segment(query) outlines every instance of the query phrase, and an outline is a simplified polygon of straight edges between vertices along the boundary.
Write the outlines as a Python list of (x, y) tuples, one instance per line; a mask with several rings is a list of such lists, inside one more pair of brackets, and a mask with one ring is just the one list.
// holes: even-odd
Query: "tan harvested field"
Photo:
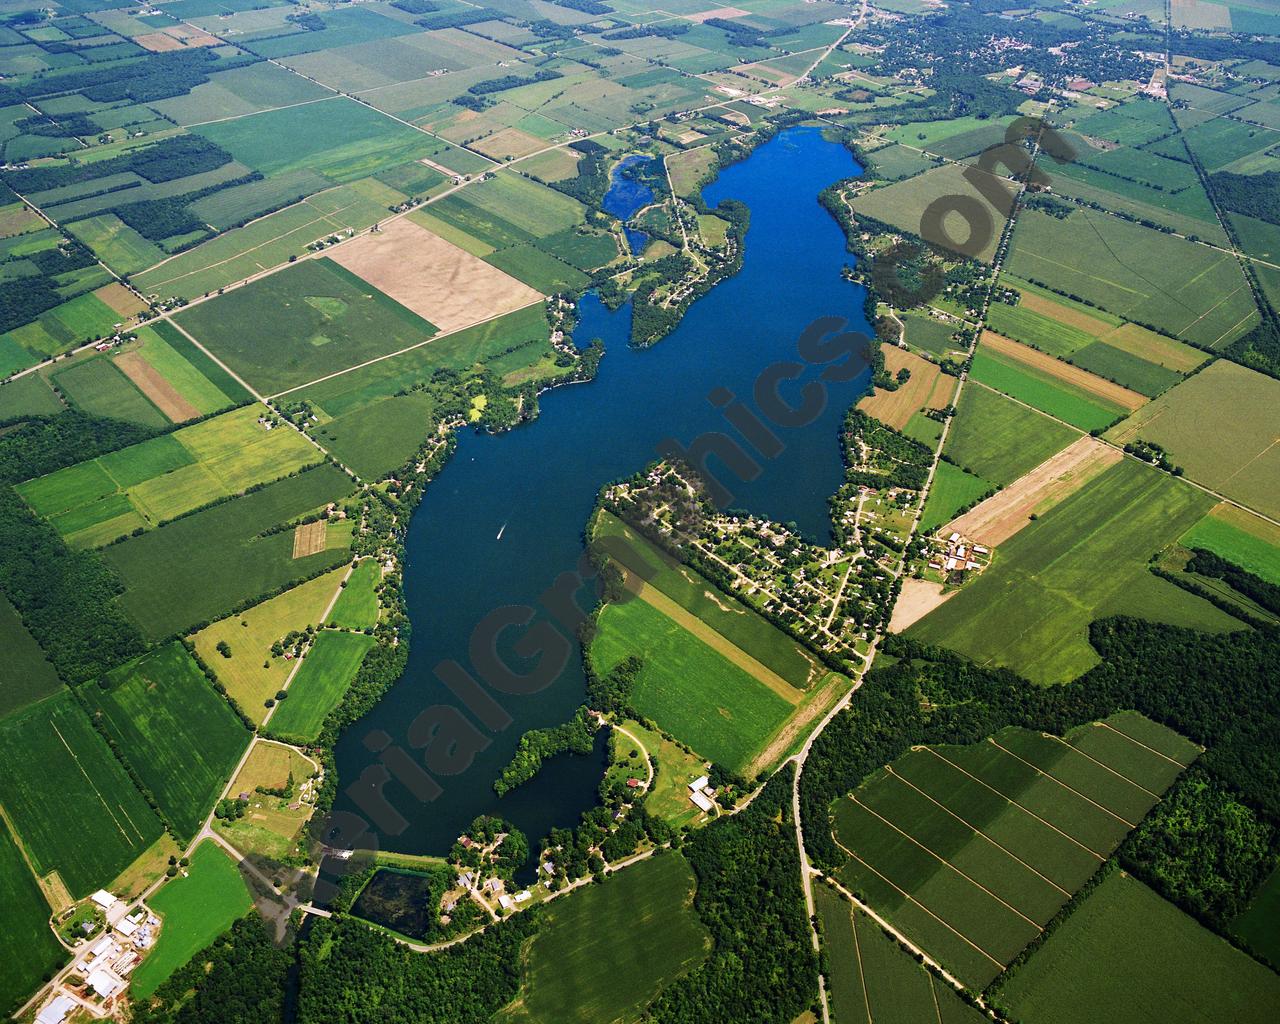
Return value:
[(485, 155), (500, 160), (510, 157), (520, 157), (529, 155), (549, 145), (544, 140), (515, 128), (505, 128), (471, 144), (472, 148)]
[(313, 765), (297, 751), (288, 746), (268, 741), (256, 743), (229, 789), (233, 795), (243, 791), (253, 792), (259, 785), (271, 788), (282, 788), (287, 782), (288, 776), (292, 771), (296, 783), (300, 783), (315, 770)]
[(1280, 547), (1280, 527), (1237, 506), (1222, 502), (1210, 510), (1210, 515), (1276, 547)]
[(179, 394), (167, 380), (138, 353), (134, 351), (122, 354), (114, 360), (115, 365), (173, 422), (177, 423), (197, 418), (201, 415), (199, 410)]
[(819, 719), (829, 711), (846, 691), (849, 682), (846, 678), (834, 672), (829, 674), (825, 682), (818, 685), (802, 706), (783, 726), (770, 742), (748, 765), (745, 770), (746, 777), (751, 778), (773, 768), (790, 749), (797, 745)]
[(543, 295), (405, 217), (388, 222), (380, 231), (363, 235), (328, 252), (330, 258), (436, 326), (441, 332), (450, 332), (529, 305), (541, 299)]
[(106, 305), (122, 317), (131, 317), (147, 309), (146, 303), (127, 288), (117, 282), (112, 282), (96, 290), (93, 294)]
[(292, 557), (297, 559), (321, 552), (326, 549), (326, 530), (327, 524), (323, 519), (315, 522), (301, 525), (295, 528)]
[(47, 222), (25, 204), (14, 204), (0, 212), (0, 237), (8, 237), (34, 231), (47, 226)]
[(1187, 373), (1204, 363), (1210, 356), (1206, 353), (1174, 340), (1155, 333), (1135, 324), (1125, 324), (1100, 338), (1108, 345), (1180, 373)]
[(194, 47), (209, 47), (223, 45), (223, 40), (205, 31), (185, 26), (177, 26), (164, 30), (135, 37), (133, 41), (151, 52), (167, 52), (179, 49)]
[(901, 632), (960, 592), (955, 590), (945, 594), (943, 585), (926, 580), (907, 578), (903, 580), (901, 592), (894, 606), (888, 629), (893, 633)]
[(1046, 297), (1031, 291), (1019, 291), (1021, 305), (1031, 311), (1047, 317), (1065, 325), (1074, 327), (1098, 337), (1108, 333), (1115, 329), (1111, 324), (1102, 319), (1054, 301)]
[(1120, 451), (1092, 437), (1085, 435), (980, 504), (940, 529), (941, 533), (955, 532), (991, 547), (1003, 543), (1026, 526), (1032, 513), (1039, 513), (1059, 503), (1105, 469), (1124, 458)]
[(726, 659), (752, 676), (794, 706), (804, 699), (805, 693), (790, 684), (782, 677), (732, 643), (662, 592), (647, 584), (632, 573), (627, 573), (626, 586), (641, 599), (696, 637)]
[[(937, 365), (907, 350), (885, 344), (882, 348), (887, 372), (892, 376), (905, 367), (910, 371), (910, 379), (895, 391), (877, 391), (859, 402), (859, 409), (896, 429), (903, 429), (913, 414), (927, 408), (934, 399), (935, 389), (941, 373)], [(945, 407), (945, 400), (940, 404)]]
[(566, 147), (561, 147), (556, 149), (544, 152), (521, 162), (520, 167), (521, 171), (546, 182), (559, 182), (576, 176), (578, 172), (578, 164), (581, 158), (577, 152)]
[(1180, 373), (1186, 373), (1203, 363), (1208, 355), (1176, 340), (1168, 338), (1135, 324), (1127, 323), (1117, 327), (1082, 310), (1075, 309), (1034, 292), (1019, 290), (1020, 303), (1024, 308), (1060, 323), (1087, 332), (1108, 345)]
[(725, 6), (685, 15), (685, 19), (700, 24), (711, 19), (730, 19), (749, 16), (750, 12), (731, 6)]
[(1132, 412), (1145, 404), (1148, 400), (1145, 396), (1054, 357), (990, 331), (983, 331), (981, 344), (991, 351), (1001, 353), (1027, 366), (1040, 371)]
[(674, 153), (666, 157), (666, 164), (675, 192), (682, 196), (692, 195), (697, 190), (700, 183), (715, 160), (715, 152), (710, 146)]

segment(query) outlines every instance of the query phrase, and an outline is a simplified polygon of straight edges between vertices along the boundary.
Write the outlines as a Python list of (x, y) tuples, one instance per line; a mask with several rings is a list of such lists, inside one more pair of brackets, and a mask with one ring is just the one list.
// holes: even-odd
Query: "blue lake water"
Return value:
[[(561, 573), (575, 569), (583, 548), (583, 528), (601, 485), (644, 468), (668, 435), (687, 445), (705, 431), (730, 430), (707, 393), (725, 386), (751, 405), (753, 382), (762, 369), (781, 359), (796, 359), (796, 339), (819, 315), (847, 317), (851, 329), (868, 330), (862, 316), (863, 290), (841, 280), (840, 269), (849, 260), (841, 230), (815, 199), (821, 189), (860, 170), (848, 152), (811, 128), (792, 128), (757, 149), (749, 159), (726, 169), (703, 193), (711, 206), (728, 197), (744, 201), (752, 212), (742, 271), (696, 302), (674, 333), (646, 351), (628, 347), (630, 307), (610, 313), (592, 296), (584, 299), (576, 341), (604, 338), (607, 350), (595, 381), (545, 392), (538, 420), (504, 436), (463, 433), (454, 457), (428, 489), (407, 536), (406, 595), (413, 628), (410, 660), (404, 676), (371, 713), (344, 735), (337, 752), (342, 789), (335, 808), (371, 820), (381, 849), (443, 854), (475, 815), (488, 812), (515, 822), (534, 844), (553, 827), (571, 827), (593, 803), (607, 752), (601, 738), (592, 757), (561, 756), (547, 763), (535, 780), (498, 799), (491, 786), (526, 729), (562, 723), (584, 699), (584, 681), (577, 643), (555, 682), (535, 694), (519, 697), (488, 690), (512, 722), (496, 730), (475, 719), (432, 672), (447, 658), (471, 669), (469, 642), (478, 623), (501, 605), (539, 606), (539, 597)], [(720, 475), (735, 497), (731, 505), (793, 523), (817, 541), (829, 537), (827, 500), (842, 479), (837, 427), (845, 410), (867, 386), (866, 372), (855, 381), (828, 386), (829, 401), (821, 418), (802, 429), (776, 430), (786, 447), (751, 484)], [(407, 753), (420, 766), (424, 756), (407, 739), (415, 716), (443, 706), (461, 710), (485, 746), (460, 772), (430, 772), (442, 792), (424, 800), (394, 777), (380, 788), (386, 804), (377, 821), (371, 811), (381, 765)], [(799, 381), (782, 392), (798, 405)], [(389, 804), (400, 820), (385, 815)], [(540, 611), (534, 623), (551, 619)]]
[[(630, 166), (653, 158), (643, 154), (634, 154), (625, 158), (616, 165), (611, 174), (611, 184), (602, 203), (603, 209), (624, 223), (654, 200), (654, 193), (648, 186), (623, 176), (622, 172)], [(633, 254), (639, 255), (647, 243), (649, 237), (645, 232), (626, 227), (624, 233)]]

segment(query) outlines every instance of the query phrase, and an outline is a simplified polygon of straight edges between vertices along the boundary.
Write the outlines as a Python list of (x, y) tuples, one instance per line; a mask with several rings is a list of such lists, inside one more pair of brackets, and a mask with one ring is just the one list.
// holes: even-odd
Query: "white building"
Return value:
[(35, 1018), (37, 1024), (61, 1024), (76, 1005), (75, 1001), (70, 997), (64, 994), (59, 994), (43, 1007)]
[(109, 892), (104, 890), (99, 890), (92, 894), (90, 898), (95, 904), (105, 911), (109, 909), (117, 903), (117, 898)]

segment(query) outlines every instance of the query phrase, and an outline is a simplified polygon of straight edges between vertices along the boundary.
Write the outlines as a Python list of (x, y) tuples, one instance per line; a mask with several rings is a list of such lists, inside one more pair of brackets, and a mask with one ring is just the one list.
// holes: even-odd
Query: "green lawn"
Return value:
[[(162, 826), (69, 690), (0, 720), (0, 800), (41, 876), (56, 869), (73, 896), (82, 897), (113, 879), (161, 836)], [(50, 813), (51, 808), (74, 808), (74, 828), (63, 814)]]
[[(181, 325), (255, 387), (267, 393), (281, 391), (423, 341), (437, 333), (433, 326), (330, 260), (304, 260), (287, 269), (185, 311), (176, 318)], [(254, 332), (241, 329), (248, 322), (259, 326)]]
[(1128, 460), (1111, 467), (999, 547), (993, 565), (948, 602), (912, 627), (909, 633), (924, 642), (949, 646), (981, 663), (1006, 666), (1040, 683), (1063, 682), (1095, 665), (1098, 658), (1086, 639), (1089, 622), (1111, 614), (1130, 614), (1183, 626), (1213, 630), (1240, 628), (1240, 623), (1206, 602), (1150, 574), (1146, 564), (1151, 555), (1179, 537), (1211, 508), (1214, 499), (1156, 470)]
[(591, 645), (591, 654), (598, 671), (606, 672), (628, 655), (639, 655), (645, 662), (632, 697), (637, 710), (708, 758), (733, 771), (742, 771), (761, 747), (779, 729), (793, 709), (788, 702), (641, 599), (606, 606), (599, 618), (599, 631)]
[(0, 973), (0, 1013), (9, 1013), (39, 985), (47, 973), (62, 965), (67, 956), (47, 925), (51, 910), (6, 826), (0, 820), (0, 915), (6, 924), (0, 935), (0, 953), (6, 965), (5, 971)]
[(329, 618), (331, 624), (349, 629), (362, 630), (376, 625), (378, 618), (378, 599), (375, 588), (381, 583), (382, 576), (380, 564), (376, 558), (366, 558), (358, 563), (341, 592)]
[(84, 693), (121, 752), (153, 795), (183, 842), (192, 839), (219, 795), (251, 737), (226, 700), (218, 694), (182, 645), (175, 641), (111, 672), (99, 685), (84, 687)]
[(970, 373), (973, 379), (1045, 412), (1084, 431), (1106, 428), (1125, 412), (1120, 407), (1111, 405), (1063, 382), (1051, 379), (1048, 375), (1039, 373), (1014, 360), (980, 347), (974, 356)]
[(645, 1005), (665, 986), (705, 959), (710, 945), (708, 935), (692, 906), (695, 883), (692, 869), (679, 853), (667, 852), (613, 875), (602, 885), (594, 885), (556, 900), (548, 907), (546, 919), (530, 945), (524, 965), (519, 1002), (501, 1018), (546, 1024), (594, 1024), (638, 1019)]
[(968, 386), (962, 391), (957, 413), (952, 421), (944, 451), (948, 457), (976, 474), (1001, 486), (1009, 484), (1064, 448), (1079, 436), (1069, 428), (984, 387)]
[(940, 461), (924, 507), (920, 528), (924, 532), (931, 531), (950, 520), (962, 508), (969, 505), (994, 488), (989, 482), (947, 462)]
[(1280, 978), (1226, 943), (1132, 877), (1115, 870), (1001, 988), (997, 1000), (1025, 1024), (1073, 1024), (1103, 1020), (1156, 1020), (1177, 1024), (1208, 1020), (1228, 1020), (1242, 1024), (1274, 1020), (1280, 1001)]
[(287, 690), (288, 697), (281, 702), (269, 722), (270, 731), (282, 736), (295, 737), (309, 741), (317, 737), (327, 715), (339, 703), (356, 674), (364, 656), (376, 641), (365, 634), (324, 630), (319, 633), (312, 649), (307, 654)]
[(134, 998), (146, 999), (177, 969), (226, 930), (253, 906), (250, 893), (234, 862), (215, 842), (201, 842), (193, 853), (186, 877), (177, 877), (165, 884), (147, 903), (163, 920), (160, 936), (155, 947), (133, 974), (131, 992)]

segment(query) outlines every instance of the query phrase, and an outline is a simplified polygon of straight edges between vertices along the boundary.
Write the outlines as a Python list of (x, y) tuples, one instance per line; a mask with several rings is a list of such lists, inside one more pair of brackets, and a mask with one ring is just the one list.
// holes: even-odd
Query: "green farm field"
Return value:
[(20, 615), (4, 596), (0, 594), (0, 650), (4, 651), (4, 658), (0, 660), (0, 718), (40, 700), (58, 691), (62, 685), (54, 669), (24, 624)]
[(51, 373), (50, 378), (72, 406), (92, 415), (123, 420), (161, 429), (169, 424), (168, 418), (105, 356), (95, 356), (76, 363), (68, 368)]
[[(80, 898), (114, 878), (161, 836), (161, 824), (70, 692), (63, 692), (0, 721), (0, 801), (37, 870), (42, 876), (56, 870), (73, 897)], [(61, 806), (75, 809), (75, 829), (68, 828), (64, 817), (49, 813), (49, 794), (56, 791)]]
[[(400, 468), (414, 456), (435, 424), (436, 403), (432, 396), (423, 390), (377, 400), (314, 427), (313, 434), (327, 451), (364, 480), (376, 480)], [(426, 348), (445, 343), (446, 338)]]
[(367, 558), (358, 562), (340, 593), (329, 618), (329, 623), (342, 628), (360, 630), (374, 627), (378, 622), (379, 604), (376, 589), (382, 582), (381, 567), (377, 559)]
[(1085, 431), (1107, 427), (1123, 414), (1124, 410), (1093, 396), (1009, 357), (980, 347), (974, 356), (970, 372), (973, 379)]
[(646, 581), (742, 650), (773, 670), (798, 689), (807, 689), (827, 671), (817, 658), (750, 608), (720, 590), (693, 569), (678, 564), (611, 513), (602, 510), (593, 536), (630, 571), (642, 573)]
[(960, 509), (974, 502), (993, 488), (987, 480), (972, 474), (948, 462), (943, 461), (938, 464), (934, 479), (925, 503), (920, 525), (921, 532), (931, 531), (952, 519)]
[[(31, 374), (0, 386), (0, 420), (36, 415), (55, 415), (66, 408), (41, 374)], [(4, 344), (0, 341), (0, 373), (6, 372), (3, 363)]]
[(954, 991), (906, 953), (867, 915), (857, 910), (837, 892), (827, 885), (816, 885), (814, 893), (828, 965), (829, 996), (833, 1018), (841, 1024), (976, 1024), (987, 1018), (959, 998)]
[[(498, 372), (534, 364), (553, 351), (547, 340), (547, 322), (543, 306), (535, 305), (434, 340), (429, 344), (300, 390), (292, 397), (311, 402), (335, 418), (397, 394), (417, 383), (428, 381), (436, 370), (442, 368), (464, 369), (482, 361)], [(397, 433), (398, 443), (407, 446), (410, 442), (402, 432), (412, 429), (401, 424)], [(348, 421), (357, 432), (361, 430), (359, 417)]]
[(957, 464), (1000, 486), (1008, 485), (1074, 441), (1079, 435), (1068, 427), (987, 388), (972, 385), (963, 390), (948, 435), (944, 453)]
[(136, 273), (161, 261), (167, 254), (158, 246), (121, 221), (115, 214), (105, 213), (77, 221), (67, 230), (78, 239), (90, 247), (99, 258), (118, 274), (125, 275)]
[(250, 910), (252, 903), (250, 893), (234, 861), (213, 841), (205, 841), (195, 848), (185, 877), (179, 876), (168, 882), (147, 902), (163, 921), (159, 939), (153, 950), (133, 974), (131, 989), (134, 998), (147, 999), (165, 979)]
[(200, 414), (205, 415), (222, 410), (236, 403), (240, 396), (235, 400), (222, 390), (157, 331), (148, 326), (135, 331), (141, 343), (138, 352), (142, 359), (164, 378), (180, 396), (193, 406)]
[(100, 545), (143, 527), (153, 527), (216, 500), (229, 497), (271, 479), (287, 476), (319, 461), (323, 455), (298, 432), (283, 425), (267, 431), (258, 421), (264, 409), (251, 405), (25, 483), (19, 491), (34, 511), (48, 518), (73, 545)]
[(660, 990), (704, 960), (711, 944), (706, 930), (692, 906), (695, 880), (688, 862), (678, 853), (667, 851), (614, 875), (602, 885), (588, 887), (554, 901), (546, 911), (547, 918), (524, 955), (520, 993), (515, 1003), (498, 1016), (497, 1020), (546, 1024), (596, 1024), (638, 1021), (645, 1006)]
[[(1222, 348), (1245, 332), (1258, 319), (1246, 282), (1234, 256), (1129, 222), (1078, 208), (1062, 220), (1030, 208), (1019, 216), (1013, 237), (1008, 269), (1018, 277), (1048, 284), (1057, 289), (1078, 296), (1127, 319), (1149, 324), (1204, 347)], [(1062, 253), (1071, 253), (1070, 262), (1063, 261)], [(1113, 254), (1125, 253), (1123, 263)]]
[(162, 264), (136, 276), (133, 283), (144, 293), (190, 299), (213, 293), (226, 286), (286, 262), (291, 256), (302, 257), (312, 242), (351, 230), (363, 230), (386, 216), (389, 197), (400, 195), (371, 178), (317, 193), (306, 200), (232, 230), (177, 255)]
[(1045, 945), (999, 986), (997, 1001), (1027, 1024), (1074, 1024), (1099, 1020), (1149, 1019), (1181, 1024), (1215, 1018), (1249, 1024), (1271, 1021), (1280, 1005), (1280, 978), (1209, 931), (1135, 879), (1118, 870), (1111, 873), (1052, 935)]
[(1032, 346), (1054, 356), (1065, 357), (1096, 340), (1094, 335), (1080, 328), (1059, 322), (1021, 305), (1011, 306), (1002, 302), (993, 302), (988, 311), (987, 323), (990, 328), (1000, 334)]
[(263, 535), (271, 528), (287, 524), (351, 493), (353, 484), (339, 469), (324, 465), (197, 513), (106, 548), (102, 554), (126, 586), (120, 604), (150, 638), (159, 639), (221, 617), (232, 608), (348, 560), (347, 548), (333, 548), (294, 560), (292, 530)]
[(629, 655), (640, 655), (645, 663), (632, 696), (637, 710), (708, 758), (740, 773), (783, 725), (794, 706), (641, 599), (606, 606), (599, 616), (599, 630), (590, 648), (598, 672), (605, 673)]
[[(266, 601), (207, 626), (191, 638), (197, 653), (215, 673), (229, 695), (249, 718), (260, 725), (266, 714), (264, 703), (282, 687), (296, 663), (270, 654), (273, 644), (289, 633), (321, 625), (321, 619), (348, 568), (341, 566)], [(231, 652), (228, 658), (216, 649), (219, 643), (226, 643)]]
[[(433, 326), (330, 260), (305, 260), (292, 267), (183, 312), (176, 318), (179, 324), (254, 386), (267, 392), (284, 390), (426, 340), (436, 332)], [(242, 331), (236, 324), (260, 324), (262, 335)], [(272, 339), (273, 344), (260, 345), (260, 336)]]
[(1103, 472), (999, 547), (992, 565), (960, 593), (911, 628), (909, 634), (923, 642), (948, 646), (983, 664), (1008, 667), (1038, 683), (1065, 682), (1095, 665), (1098, 657), (1086, 639), (1090, 621), (1114, 614), (1128, 614), (1197, 629), (1232, 630), (1242, 625), (1212, 605), (1152, 575), (1146, 566), (1150, 556), (1181, 536), (1211, 508), (1214, 499), (1154, 469), (1126, 459)]
[[(921, 233), (921, 217), (927, 207), (937, 198), (954, 195), (981, 198), (979, 191), (962, 176), (964, 168), (956, 164), (948, 164), (897, 183), (867, 192), (855, 199), (852, 206), (856, 212), (884, 222), (916, 235)], [(989, 237), (976, 256), (987, 262), (992, 258), (1006, 219), (996, 211), (991, 209), (992, 221)], [(944, 221), (944, 230), (960, 244), (966, 242), (966, 222), (957, 214), (953, 214)], [(1002, 189), (1012, 195), (1012, 186), (998, 177), (981, 172), (975, 172), (986, 175), (988, 188)], [(984, 209), (992, 208), (984, 202)]]
[(96, 686), (90, 685), (83, 691), (94, 713), (145, 786), (149, 789), (181, 840), (188, 841), (196, 834), (250, 740), (250, 734), (223, 697), (219, 695), (182, 645), (175, 641), (111, 672)]
[(1280, 381), (1221, 359), (1154, 400), (1108, 432), (1107, 437), (1120, 445), (1136, 439), (1156, 442), (1165, 448), (1173, 464), (1182, 466), (1187, 476), (1271, 517), (1280, 517), (1280, 449), (1274, 442), (1280, 435)]
[(6, 925), (0, 941), (0, 955), (5, 958), (6, 969), (0, 976), (0, 1012), (10, 1013), (44, 980), (45, 974), (63, 965), (67, 957), (48, 924), (51, 909), (3, 820), (0, 820), (0, 912)]
[[(1110, 721), (1083, 725), (1061, 738), (1011, 727), (971, 746), (915, 748), (834, 805), (836, 839), (850, 856), (838, 876), (852, 890), (867, 893), (873, 907), (976, 989), (992, 980), (1104, 861), (1198, 752), (1198, 748), (1157, 724), (1127, 714)], [(1160, 746), (1178, 752), (1177, 760), (1155, 752), (1146, 738), (1155, 729)]]
[(1275, 584), (1280, 585), (1280, 528), (1233, 506), (1223, 504), (1215, 508), (1180, 538), (1179, 543), (1185, 547), (1206, 549)]
[(361, 633), (321, 630), (312, 648), (305, 656), (287, 691), (288, 697), (279, 703), (269, 723), (271, 733), (311, 741), (317, 737), (326, 717), (340, 701), (354, 678), (366, 653), (375, 643), (374, 638)]
[(402, 162), (427, 156), (436, 148), (429, 137), (368, 107), (344, 97), (336, 97), (199, 126), (195, 131), (227, 150), (242, 163), (268, 176), (304, 169), (319, 173), (335, 182), (350, 182)]

